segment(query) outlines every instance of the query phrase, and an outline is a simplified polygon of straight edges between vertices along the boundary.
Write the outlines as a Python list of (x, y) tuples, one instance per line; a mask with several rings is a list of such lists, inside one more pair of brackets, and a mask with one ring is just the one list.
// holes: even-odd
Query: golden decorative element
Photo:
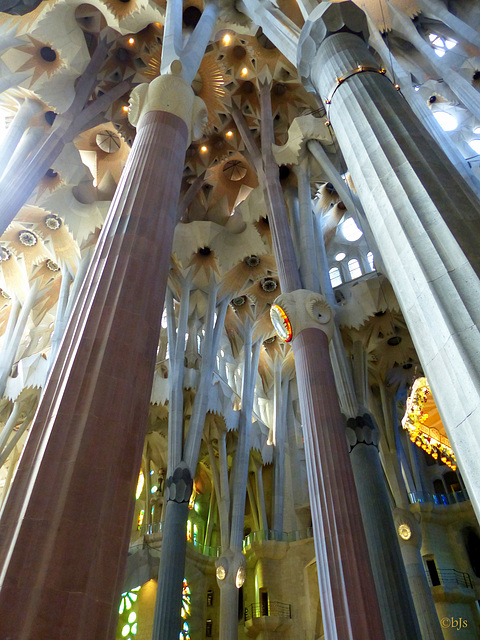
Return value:
[(398, 525), (398, 533), (401, 538), (406, 541), (410, 539), (412, 535), (412, 533), (409, 525), (405, 523)]
[(108, 8), (115, 16), (119, 20), (123, 19), (138, 9), (140, 3), (135, 0), (121, 1), (123, 0), (104, 0), (104, 3)]
[(426, 378), (422, 377), (415, 380), (406, 404), (406, 411), (402, 421), (402, 426), (409, 432), (410, 440), (435, 459), (440, 458), (441, 461), (456, 471), (456, 461), (454, 452), (447, 437)]
[(28, 55), (28, 59), (15, 71), (18, 73), (32, 69), (33, 73), (28, 87), (32, 87), (45, 73), (49, 78), (57, 71), (61, 68), (63, 64), (57, 52), (50, 44), (42, 42), (30, 35), (27, 36), (31, 43), (15, 49)]
[(250, 266), (244, 259), (227, 272), (223, 278), (222, 287), (222, 292), (232, 291), (232, 295), (239, 295), (249, 283), (255, 282), (263, 277), (276, 273), (276, 265), (274, 257), (268, 254), (258, 255), (259, 261), (256, 266)]
[[(26, 271), (29, 276), (34, 266), (39, 264), (48, 258), (52, 257), (46, 248), (41, 238), (22, 225), (14, 222), (8, 228), (1, 238), (5, 241), (14, 254), (18, 256), (22, 255), (24, 260)], [(36, 238), (34, 243), (32, 237)]]
[(47, 190), (48, 194), (53, 192), (63, 184), (63, 181), (59, 173), (50, 168), (38, 183), (36, 197), (37, 202)]

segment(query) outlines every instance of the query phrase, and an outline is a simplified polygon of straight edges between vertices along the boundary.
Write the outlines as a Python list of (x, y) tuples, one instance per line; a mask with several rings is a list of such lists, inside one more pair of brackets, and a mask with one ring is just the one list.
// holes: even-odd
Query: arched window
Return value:
[(352, 279), (356, 279), (362, 275), (362, 271), (359, 263), (357, 259), (352, 259), (348, 261), (348, 268)]
[(374, 260), (374, 256), (372, 252), (368, 252), (367, 255), (367, 259), (370, 267), (373, 272), (375, 269)]
[(335, 287), (341, 284), (342, 284), (342, 280), (339, 269), (338, 267), (334, 267), (329, 270), (329, 273), (332, 287)]

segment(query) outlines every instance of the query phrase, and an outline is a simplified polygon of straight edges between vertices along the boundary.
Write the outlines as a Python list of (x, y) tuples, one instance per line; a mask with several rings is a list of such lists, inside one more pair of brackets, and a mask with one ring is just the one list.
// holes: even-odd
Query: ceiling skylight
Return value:
[(457, 43), (456, 41), (442, 37), (436, 34), (430, 34), (429, 37), (430, 42), (434, 48), (435, 52), (439, 57), (443, 57), (447, 51), (455, 47)]
[(469, 143), (469, 145), (475, 152), (475, 153), (480, 155), (480, 140), (476, 139), (475, 140), (471, 140)]
[(433, 114), (440, 125), (444, 131), (452, 131), (456, 129), (458, 125), (458, 121), (454, 116), (449, 113), (442, 111), (435, 111)]
[(352, 242), (357, 240), (364, 234), (358, 227), (354, 219), (350, 216), (342, 225), (341, 230), (346, 240)]

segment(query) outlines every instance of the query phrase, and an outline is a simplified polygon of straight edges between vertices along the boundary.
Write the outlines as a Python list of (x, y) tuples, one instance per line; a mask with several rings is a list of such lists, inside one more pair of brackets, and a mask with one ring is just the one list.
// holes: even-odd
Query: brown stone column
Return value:
[(147, 112), (140, 120), (137, 136), (101, 236), (87, 280), (49, 380), (0, 523), (0, 638), (65, 640), (108, 639), (116, 636), (116, 607), (121, 589), (133, 513), (135, 484), (140, 465), (175, 222), (175, 217), (189, 133), (184, 119), (163, 110)]
[(283, 294), (274, 301), (287, 312), (293, 331), (292, 349), (294, 353), (305, 445), (308, 481), (325, 640), (384, 640), (384, 634), (354, 479), (345, 436), (345, 427), (339, 404), (329, 352), (329, 340), (333, 333), (333, 318), (331, 310), (321, 295), (304, 289), (300, 289), (301, 285), (277, 166), (272, 155), (273, 127), (268, 84), (260, 87), (262, 110), (262, 150), (273, 247)]
[(303, 425), (309, 490), (312, 516), (325, 638), (343, 640), (379, 640), (384, 637), (376, 593), (374, 585), (352, 469), (347, 450), (344, 425), (340, 410), (330, 358), (327, 336), (322, 330), (310, 327), (300, 331), (293, 341), (300, 405)]

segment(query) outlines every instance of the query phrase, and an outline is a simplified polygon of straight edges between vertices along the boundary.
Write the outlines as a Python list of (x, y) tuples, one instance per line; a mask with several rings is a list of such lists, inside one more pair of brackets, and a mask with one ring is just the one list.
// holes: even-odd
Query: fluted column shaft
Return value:
[(159, 571), (159, 578), (156, 597), (154, 622), (152, 636), (153, 640), (177, 640), (181, 626), (181, 594), (185, 568), (186, 542), (186, 525), (189, 510), (188, 506), (193, 486), (193, 479), (186, 465), (182, 462), (167, 481), (167, 488), (165, 492), (167, 503), (163, 530), (162, 549)]
[(439, 621), (431, 589), (428, 583), (423, 562), (420, 551), (421, 545), (421, 537), (420, 526), (411, 513), (396, 509), (395, 516), (396, 523), (407, 523), (411, 531), (411, 536), (408, 541), (400, 540), (400, 545), (406, 572), (415, 606), (420, 627), (422, 640), (442, 640), (444, 636)]
[(225, 580), (220, 586), (220, 608), (219, 631), (219, 637), (223, 640), (237, 640), (238, 636), (238, 590), (235, 584)]
[(13, 120), (10, 125), (2, 142), (2, 148), (0, 152), (0, 177), (9, 163), (33, 116), (42, 110), (42, 103), (28, 98), (26, 98), (18, 110)]
[(378, 437), (377, 430), (368, 415), (347, 421), (347, 436), (352, 447), (350, 455), (365, 531), (369, 545), (370, 558), (385, 631), (386, 640), (421, 640), (421, 635), (397, 537), (377, 447)]
[[(480, 204), (475, 196), (387, 78), (374, 70), (379, 67), (362, 39), (352, 33), (342, 32), (326, 36), (312, 61), (310, 78), (323, 98), (330, 97), (329, 116), (379, 248), (386, 268), (430, 384), (464, 477), (476, 512), (480, 515), (480, 473), (476, 453), (480, 446), (480, 435), (477, 427), (480, 414), (480, 373), (479, 369), (480, 335), (477, 328), (480, 321), (480, 264), (477, 239), (480, 231)], [(352, 30), (361, 30), (362, 26), (352, 19)], [(359, 66), (372, 67), (372, 71), (356, 72)], [(347, 78), (338, 84), (336, 78)]]
[[(320, 594), (326, 640), (383, 640), (384, 636), (366, 544), (351, 466), (345, 440), (343, 420), (340, 409), (329, 352), (328, 338), (322, 330), (307, 328), (299, 331), (292, 343), (295, 360), (301, 412), (304, 431), (308, 482), (312, 514)], [(302, 285), (298, 271), (282, 188), (279, 181), (278, 168), (272, 155), (273, 130), (269, 85), (263, 84), (260, 88), (262, 111), (261, 125), (263, 166), (265, 174), (272, 243), (283, 294), (290, 292), (298, 293)]]
[(305, 436), (305, 445), (308, 479), (320, 589), (320, 595), (326, 640), (378, 640), (384, 638), (383, 629), (368, 556), (365, 534), (361, 524), (361, 515), (351, 466), (344, 435), (344, 426), (338, 402), (326, 334), (317, 329), (307, 328), (300, 332), (293, 342), (301, 412)]
[(143, 117), (95, 253), (91, 267), (47, 386), (0, 522), (1, 591), (0, 596), (0, 637), (14, 637), (19, 640), (115, 638), (117, 620), (116, 607), (121, 590), (133, 514), (135, 486), (140, 465), (175, 222), (188, 133), (184, 120), (170, 113), (156, 110)]

